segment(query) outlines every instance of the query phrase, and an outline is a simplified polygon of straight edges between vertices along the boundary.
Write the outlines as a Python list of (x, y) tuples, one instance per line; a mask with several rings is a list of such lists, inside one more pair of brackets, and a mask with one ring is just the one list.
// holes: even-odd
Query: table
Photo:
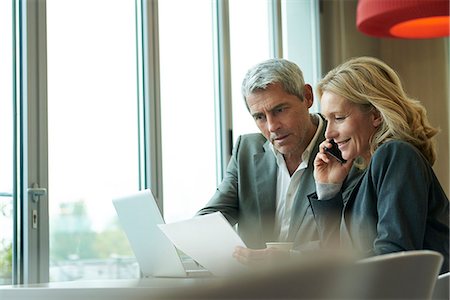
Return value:
[(212, 278), (148, 278), (129, 280), (80, 281), (62, 282), (54, 282), (38, 284), (0, 286), (0, 299), (5, 300), (23, 300), (27, 299), (40, 300), (92, 300), (112, 300), (121, 299), (121, 300), (174, 298), (177, 295), (182, 295), (184, 290), (191, 290), (197, 287), (206, 287), (216, 279)]

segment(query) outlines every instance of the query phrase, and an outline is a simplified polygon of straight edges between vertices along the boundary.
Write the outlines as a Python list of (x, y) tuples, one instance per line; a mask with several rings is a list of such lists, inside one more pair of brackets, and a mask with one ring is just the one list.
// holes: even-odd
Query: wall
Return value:
[(447, 195), (450, 195), (450, 165), (449, 161), (450, 143), (449, 123), (450, 111), (449, 72), (449, 38), (445, 38), (421, 40), (384, 39), (369, 37), (359, 32), (356, 28), (356, 14), (357, 0), (336, 1), (330, 0), (322, 0), (321, 5), (321, 28), (322, 70), (324, 74), (332, 68), (350, 57), (366, 55), (378, 57), (394, 68), (400, 76), (408, 95), (421, 101), (426, 108), (432, 126), (440, 127), (441, 131), (437, 138), (438, 159), (433, 167)]

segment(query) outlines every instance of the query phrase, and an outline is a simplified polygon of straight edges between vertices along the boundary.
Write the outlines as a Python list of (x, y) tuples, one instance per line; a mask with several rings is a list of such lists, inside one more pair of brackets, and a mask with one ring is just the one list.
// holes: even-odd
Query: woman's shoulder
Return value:
[(403, 184), (424, 185), (429, 185), (434, 178), (432, 167), (418, 149), (410, 143), (404, 141), (392, 140), (380, 145), (374, 153), (370, 161), (367, 172), (368, 175), (377, 185), (387, 183), (387, 186), (394, 188), (402, 182)]
[(402, 140), (391, 140), (384, 143), (377, 148), (373, 156), (374, 159), (387, 157), (404, 158), (410, 158), (414, 159), (421, 158), (425, 159), (417, 147), (410, 143)]
[(426, 173), (430, 171), (431, 166), (419, 150), (419, 149), (412, 144), (408, 142), (400, 140), (391, 140), (384, 143), (377, 148), (373, 155), (370, 163), (372, 170), (377, 170), (383, 173), (387, 169), (400, 170), (406, 171), (421, 170)]

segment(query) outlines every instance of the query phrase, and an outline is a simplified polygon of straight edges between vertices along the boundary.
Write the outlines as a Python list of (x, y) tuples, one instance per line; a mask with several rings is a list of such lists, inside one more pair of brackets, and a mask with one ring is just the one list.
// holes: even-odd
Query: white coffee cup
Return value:
[(266, 248), (275, 248), (280, 250), (289, 251), (292, 249), (293, 249), (293, 243), (291, 242), (267, 242), (266, 244)]

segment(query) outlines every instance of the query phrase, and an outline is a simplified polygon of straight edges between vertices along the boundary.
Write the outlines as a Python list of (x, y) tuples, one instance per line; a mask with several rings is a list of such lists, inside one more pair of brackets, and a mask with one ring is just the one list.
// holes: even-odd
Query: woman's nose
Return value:
[(337, 135), (337, 133), (335, 129), (328, 123), (325, 131), (325, 138), (328, 139), (334, 139)]

